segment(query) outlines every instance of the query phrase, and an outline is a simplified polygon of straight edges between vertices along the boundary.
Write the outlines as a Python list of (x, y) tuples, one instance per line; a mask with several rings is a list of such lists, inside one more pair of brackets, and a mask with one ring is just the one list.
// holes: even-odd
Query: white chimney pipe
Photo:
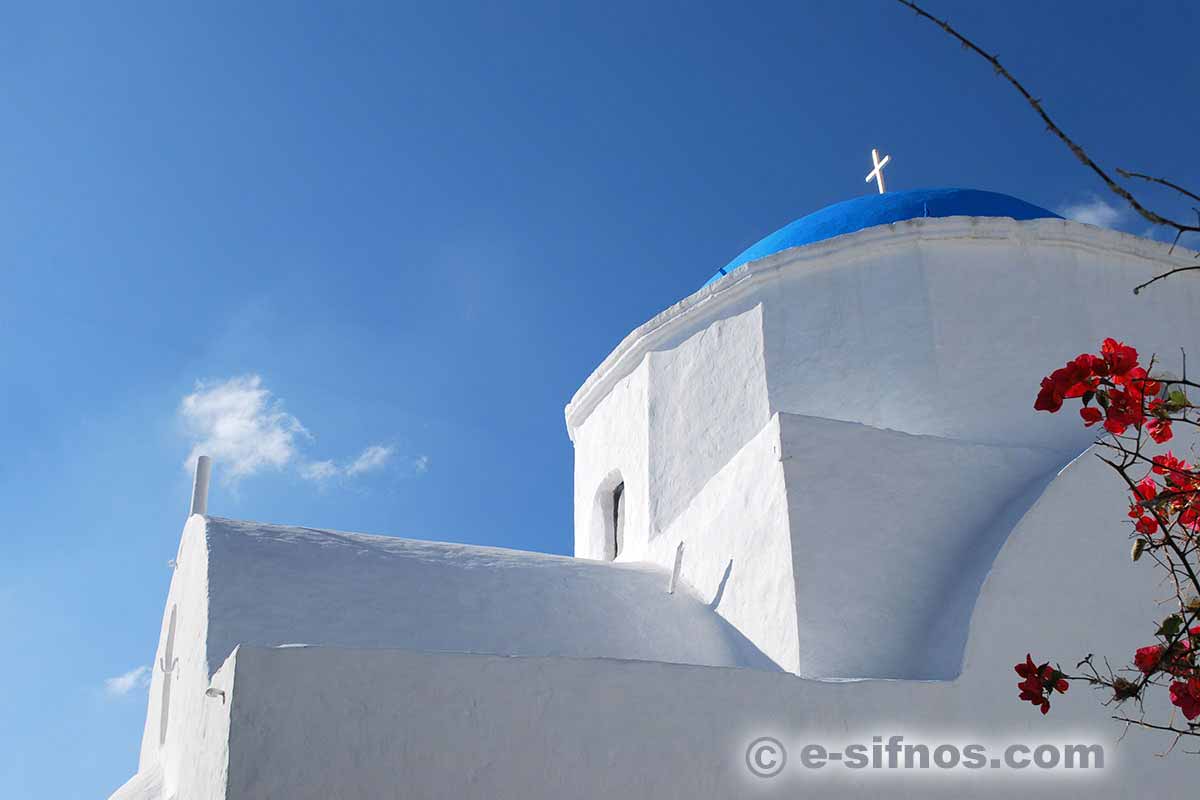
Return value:
[(205, 515), (207, 511), (207, 501), (211, 471), (211, 460), (208, 456), (202, 455), (197, 458), (195, 471), (193, 492), (189, 516), (195, 514)]

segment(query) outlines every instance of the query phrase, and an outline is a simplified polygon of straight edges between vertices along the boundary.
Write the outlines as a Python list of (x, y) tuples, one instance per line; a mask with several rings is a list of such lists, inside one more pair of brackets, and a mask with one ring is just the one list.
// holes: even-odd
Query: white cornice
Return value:
[(690, 324), (704, 321), (780, 274), (797, 270), (833, 270), (877, 251), (918, 241), (971, 240), (1015, 241), (1019, 243), (1065, 247), (1094, 252), (1117, 253), (1160, 263), (1166, 269), (1197, 264), (1200, 253), (1145, 238), (1062, 219), (1043, 219), (1020, 221), (1007, 218), (962, 217), (918, 218), (874, 227), (808, 245), (791, 248), (741, 266), (728, 275), (676, 303), (629, 333), (589, 376), (564, 409), (568, 432), (574, 442), (575, 432), (614, 385), (636, 368), (646, 354)]

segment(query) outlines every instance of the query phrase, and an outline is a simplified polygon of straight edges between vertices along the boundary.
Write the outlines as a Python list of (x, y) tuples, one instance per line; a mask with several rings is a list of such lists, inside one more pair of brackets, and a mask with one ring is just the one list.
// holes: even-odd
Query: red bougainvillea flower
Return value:
[(1134, 661), (1135, 667), (1147, 676), (1161, 670), (1179, 677), (1189, 677), (1194, 671), (1193, 660), (1194, 654), (1193, 639), (1200, 639), (1200, 626), (1195, 626), (1188, 630), (1189, 636), (1172, 643), (1169, 654), (1165, 645), (1157, 644), (1140, 648), (1135, 652)]
[(1062, 367), (1056, 370), (1042, 380), (1040, 390), (1034, 406), (1036, 410), (1043, 410), (1053, 413), (1061, 409), (1063, 398), (1081, 397), (1098, 387), (1101, 375), (1107, 370), (1104, 360), (1089, 354), (1082, 354)]
[(1063, 401), (1062, 393), (1058, 389), (1051, 377), (1046, 377), (1042, 379), (1039, 393), (1035, 401), (1034, 406), (1035, 410), (1044, 411), (1054, 413), (1061, 409)]
[(1089, 354), (1080, 354), (1060, 370), (1056, 371), (1064, 391), (1064, 397), (1068, 398), (1081, 397), (1088, 392), (1096, 389), (1105, 373), (1105, 365), (1102, 359)]
[(1189, 721), (1200, 715), (1200, 677), (1192, 677), (1185, 681), (1177, 681), (1172, 683), (1169, 691), (1171, 702), (1179, 708)]
[(1054, 691), (1065, 693), (1069, 687), (1068, 682), (1057, 669), (1051, 668), (1047, 662), (1037, 666), (1032, 660), (1031, 654), (1027, 654), (1025, 662), (1017, 664), (1014, 668), (1018, 675), (1025, 679), (1016, 685), (1020, 691), (1019, 699), (1039, 707), (1042, 714), (1048, 713), (1050, 706), (1049, 695)]
[(1129, 391), (1141, 396), (1152, 396), (1158, 394), (1161, 389), (1161, 383), (1150, 379), (1145, 369), (1139, 366), (1133, 369), (1120, 380), (1113, 380), (1117, 383), (1123, 383)]
[(1184, 528), (1193, 533), (1200, 533), (1200, 494), (1194, 492), (1187, 501), (1187, 504), (1180, 513), (1177, 522)]
[(1155, 533), (1158, 529), (1158, 523), (1154, 518), (1148, 515), (1143, 515), (1137, 522), (1134, 529), (1139, 533), (1149, 536)]
[(1152, 417), (1147, 426), (1148, 434), (1158, 443), (1164, 443), (1172, 438), (1171, 420), (1167, 413), (1165, 404), (1161, 399), (1155, 398), (1149, 402), (1148, 411)]
[(1116, 384), (1122, 384), (1126, 382), (1130, 372), (1138, 366), (1138, 355), (1137, 350), (1111, 338), (1106, 338), (1101, 345), (1101, 355), (1107, 370), (1107, 374)]
[(1191, 466), (1185, 461), (1174, 456), (1169, 450), (1167, 453), (1154, 456), (1152, 460), (1153, 464), (1152, 471), (1156, 474), (1168, 476), (1168, 482), (1173, 482), (1177, 479), (1184, 477), (1191, 471)]
[[(1187, 462), (1176, 457), (1169, 451), (1153, 457), (1152, 473), (1165, 476), (1163, 490), (1171, 492), (1169, 499), (1160, 506), (1162, 513), (1169, 515), (1178, 515), (1174, 521), (1189, 532), (1200, 533), (1200, 477), (1195, 468)], [(1131, 517), (1136, 518), (1131, 512)]]
[(1143, 514), (1146, 501), (1153, 500), (1157, 495), (1159, 487), (1153, 478), (1148, 475), (1139, 482), (1135, 487), (1128, 514), (1131, 519), (1138, 520)]
[(1193, 658), (1194, 654), (1189, 644), (1185, 641), (1179, 641), (1174, 644), (1168, 653), (1164, 656), (1164, 660), (1160, 666), (1162, 670), (1178, 678), (1186, 678), (1192, 675), (1194, 671), (1193, 664)]
[(1027, 654), (1025, 662), (1015, 665), (1014, 670), (1020, 677), (1025, 678), (1033, 677), (1039, 673), (1038, 666), (1032, 662), (1031, 654)]
[(1164, 647), (1160, 645), (1152, 645), (1144, 647), (1138, 649), (1135, 654), (1134, 661), (1135, 666), (1145, 675), (1149, 675), (1157, 671), (1164, 651)]
[(1185, 678), (1195, 675), (1194, 658), (1195, 654), (1190, 638), (1200, 633), (1200, 627), (1194, 627), (1189, 632), (1190, 636), (1181, 639), (1173, 643), (1169, 650), (1164, 654), (1160, 663), (1160, 669), (1178, 678)]
[(1170, 420), (1164, 420), (1156, 418), (1151, 420), (1147, 426), (1148, 433), (1154, 441), (1161, 444), (1170, 440), (1173, 435)]
[[(1139, 365), (1136, 349), (1108, 337), (1102, 342), (1100, 355), (1081, 354), (1043, 379), (1033, 408), (1054, 413), (1060, 410), (1065, 399), (1083, 396), (1085, 405), (1079, 412), (1086, 426), (1090, 427), (1104, 419), (1104, 429), (1115, 435), (1123, 435), (1130, 426), (1141, 429), (1146, 420), (1145, 399), (1161, 392), (1161, 382), (1150, 379), (1145, 369)], [(1161, 443), (1172, 439), (1171, 423), (1164, 402), (1155, 398), (1151, 403), (1150, 437)], [(1088, 406), (1095, 392), (1103, 411)]]
[(1105, 429), (1115, 435), (1123, 435), (1129, 426), (1140, 427), (1144, 418), (1141, 398), (1133, 392), (1113, 389), (1108, 392), (1109, 405), (1107, 411), (1107, 418), (1104, 424)]

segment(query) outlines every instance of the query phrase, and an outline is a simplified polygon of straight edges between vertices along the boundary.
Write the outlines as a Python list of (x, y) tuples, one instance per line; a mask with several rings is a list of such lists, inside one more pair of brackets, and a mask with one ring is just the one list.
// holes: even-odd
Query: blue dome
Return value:
[(1020, 220), (1061, 217), (1057, 214), (1008, 195), (971, 189), (944, 188), (940, 189), (921, 189), (863, 196), (829, 206), (799, 219), (764, 238), (740, 254), (705, 283), (712, 283), (741, 265), (793, 247), (805, 245), (876, 226), (915, 218), (963, 216), (980, 217), (1005, 217)]

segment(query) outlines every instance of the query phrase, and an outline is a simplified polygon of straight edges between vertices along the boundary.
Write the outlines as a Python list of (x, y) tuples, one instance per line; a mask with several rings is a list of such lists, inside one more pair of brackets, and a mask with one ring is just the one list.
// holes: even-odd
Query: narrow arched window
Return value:
[(620, 482), (615, 488), (612, 495), (612, 551), (614, 560), (620, 553), (623, 542), (623, 530), (624, 512), (623, 505), (624, 483)]

